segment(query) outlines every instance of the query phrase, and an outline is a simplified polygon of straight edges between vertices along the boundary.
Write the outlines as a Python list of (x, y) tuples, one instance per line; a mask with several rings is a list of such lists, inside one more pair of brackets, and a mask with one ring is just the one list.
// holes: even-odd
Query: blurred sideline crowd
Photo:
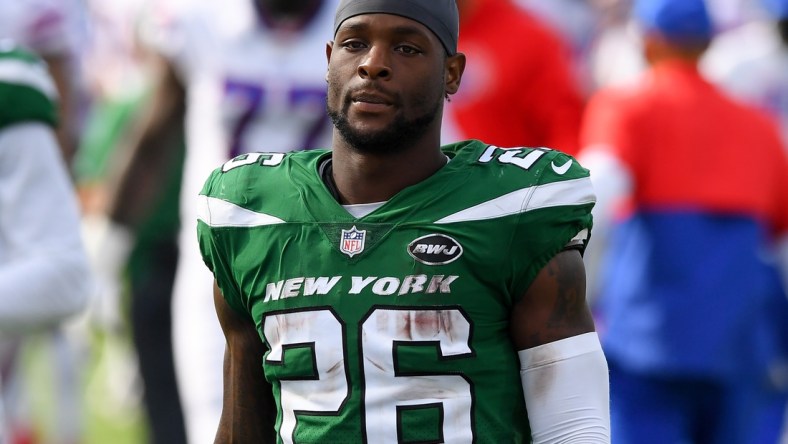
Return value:
[[(331, 40), (335, 0), (14, 0), (0, 3), (0, 388), (3, 402), (0, 444), (87, 443), (88, 402), (110, 411), (117, 405), (142, 411), (145, 443), (212, 443), (221, 406), (224, 339), (213, 311), (212, 276), (200, 259), (195, 233), (196, 210), (192, 201), (211, 170), (234, 156), (253, 151), (287, 151), (330, 146), (332, 126), (325, 113), (325, 44)], [(461, 16), (459, 49), (469, 60), (460, 91), (445, 106), (443, 142), (476, 138), (504, 147), (543, 146), (568, 152), (589, 169), (598, 194), (593, 236), (586, 255), (588, 294), (611, 368), (613, 442), (788, 444), (788, 92), (788, 0), (705, 0), (676, 0), (678, 11), (666, 7), (670, 0), (457, 0)], [(19, 257), (37, 254), (51, 262), (58, 254), (30, 246), (42, 234), (73, 228), (82, 234), (82, 247), (66, 244), (73, 251), (84, 251), (85, 270), (77, 267), (90, 289), (59, 279), (46, 289), (42, 270), (6, 281)], [(4, 109), (27, 109), (4, 85), (18, 81), (21, 49), (38, 55), (51, 76), (55, 119), (25, 115), (53, 133), (28, 136)], [(12, 183), (10, 169), (26, 161), (5, 152), (4, 143), (53, 145), (60, 160), (42, 161), (48, 154), (35, 154), (27, 177)], [(51, 424), (43, 431), (33, 397), (38, 384), (49, 387)], [(40, 281), (45, 296), (26, 300), (40, 308), (17, 309), (18, 289)], [(47, 383), (25, 357), (31, 347), (48, 356)], [(71, 290), (84, 293), (84, 300), (64, 309), (57, 304)], [(14, 241), (20, 226), (29, 224), (30, 238)], [(22, 211), (25, 187), (37, 203)], [(31, 185), (49, 181), (55, 192)]]

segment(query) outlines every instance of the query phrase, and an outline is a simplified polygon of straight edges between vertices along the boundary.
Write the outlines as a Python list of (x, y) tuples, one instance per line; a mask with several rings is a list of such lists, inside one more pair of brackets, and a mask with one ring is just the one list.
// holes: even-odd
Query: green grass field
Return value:
[[(84, 419), (83, 438), (78, 444), (144, 444), (148, 442), (144, 415), (141, 404), (141, 395), (134, 357), (130, 342), (126, 336), (110, 336), (94, 333), (90, 338), (86, 361), (80, 376), (80, 392), (79, 408)], [(55, 437), (57, 417), (57, 383), (54, 370), (55, 362), (51, 342), (42, 336), (36, 336), (27, 343), (22, 352), (22, 362), (25, 378), (24, 387), (29, 396), (29, 410), (34, 422), (35, 432), (39, 438), (38, 444), (60, 443)]]

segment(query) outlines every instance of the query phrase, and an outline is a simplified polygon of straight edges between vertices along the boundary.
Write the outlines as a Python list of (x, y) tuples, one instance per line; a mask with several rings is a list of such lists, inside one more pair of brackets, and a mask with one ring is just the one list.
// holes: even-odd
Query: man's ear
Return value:
[[(333, 48), (333, 41), (329, 41), (326, 45), (326, 56), (327, 66), (329, 65), (332, 52)], [(326, 81), (328, 81), (328, 68), (327, 68), (326, 75)]]
[(446, 82), (445, 87), (447, 94), (455, 94), (459, 88), (466, 64), (466, 58), (464, 54), (459, 52), (454, 55), (446, 58), (445, 66), (446, 76), (445, 75)]

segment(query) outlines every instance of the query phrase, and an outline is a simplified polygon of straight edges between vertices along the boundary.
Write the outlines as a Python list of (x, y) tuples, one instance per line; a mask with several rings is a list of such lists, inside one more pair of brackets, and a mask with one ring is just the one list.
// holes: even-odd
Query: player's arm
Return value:
[(515, 305), (511, 319), (511, 335), (521, 361), (521, 378), (534, 444), (571, 443), (610, 443), (609, 394), (608, 368), (596, 333), (592, 316), (586, 302), (585, 273), (580, 251), (569, 249), (559, 253), (541, 270), (520, 301)]
[(52, 129), (44, 123), (28, 122), (4, 128), (0, 136), (0, 175), (2, 182), (0, 189), (0, 237), (6, 261), (0, 261), (0, 332), (24, 330), (52, 325), (80, 312), (87, 304), (91, 289), (91, 280), (87, 261), (79, 230), (79, 210), (74, 190)]
[(276, 412), (271, 385), (265, 380), (262, 367), (263, 356), (265, 348), (253, 323), (232, 309), (227, 303), (220, 289), (214, 284), (214, 300), (218, 317), (226, 339), (226, 348), (224, 360), (224, 386), (223, 407), (215, 443), (275, 443), (275, 428)]
[(42, 54), (42, 58), (46, 61), (59, 94), (58, 107), (59, 123), (56, 132), (60, 148), (64, 157), (69, 172), (79, 144), (79, 120), (78, 116), (79, 110), (79, 83), (74, 66), (77, 62), (73, 55), (62, 53)]
[(161, 56), (156, 56), (155, 66), (156, 76), (150, 98), (138, 114), (138, 119), (132, 124), (131, 133), (126, 139), (128, 143), (117, 150), (110, 166), (108, 177), (108, 203), (107, 214), (112, 221), (128, 228), (134, 228), (146, 217), (155, 199), (165, 187), (168, 172), (182, 140), (186, 105), (186, 92), (171, 63)]

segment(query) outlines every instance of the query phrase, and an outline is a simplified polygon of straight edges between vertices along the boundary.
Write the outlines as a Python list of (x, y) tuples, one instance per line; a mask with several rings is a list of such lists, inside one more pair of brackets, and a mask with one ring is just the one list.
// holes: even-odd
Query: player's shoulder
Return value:
[[(45, 79), (49, 79), (47, 67), (45, 63), (40, 56), (18, 44), (16, 41), (8, 39), (0, 39), (0, 63), (3, 68), (0, 75), (0, 79), (8, 83), (28, 83), (39, 82)], [(45, 92), (54, 94), (56, 90), (54, 86), (51, 82), (41, 85), (41, 89), (45, 90)]]
[(8, 40), (2, 40), (0, 44), (0, 105), (0, 127), (24, 121), (39, 121), (53, 125), (56, 125), (56, 109), (57, 91), (46, 64), (40, 57)]
[(473, 140), (445, 146), (444, 151), (450, 156), (468, 165), (472, 171), (478, 172), (479, 180), (494, 180), (501, 184), (516, 187), (539, 185), (548, 183), (588, 178), (589, 172), (573, 157), (563, 152), (546, 147), (500, 147), (484, 143), (477, 140)]
[(296, 197), (303, 186), (308, 186), (310, 181), (319, 181), (317, 170), (318, 159), (328, 154), (328, 150), (311, 150), (284, 153), (278, 152), (255, 152), (243, 154), (231, 159), (215, 169), (207, 179), (200, 194), (212, 199), (219, 199), (254, 211), (266, 206), (271, 202), (292, 199)]
[[(447, 188), (452, 195), (445, 207), (445, 214), (438, 219), (437, 223), (452, 223), (499, 220), (515, 215), (518, 227), (528, 226), (536, 221), (543, 223), (551, 220), (556, 226), (549, 228), (564, 232), (558, 236), (560, 247), (590, 223), (590, 213), (596, 198), (588, 172), (574, 157), (562, 152), (542, 147), (502, 148), (477, 142), (471, 142), (449, 147), (445, 152), (453, 157), (448, 166), (454, 170), (451, 186)], [(569, 221), (571, 226), (564, 225)]]

